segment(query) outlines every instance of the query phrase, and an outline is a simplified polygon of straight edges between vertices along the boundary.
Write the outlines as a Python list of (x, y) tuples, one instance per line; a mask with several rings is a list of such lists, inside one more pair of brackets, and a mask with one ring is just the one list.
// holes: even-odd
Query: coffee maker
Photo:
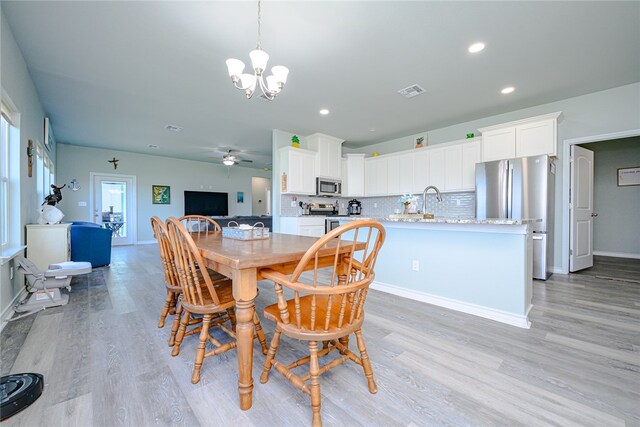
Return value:
[(348, 215), (360, 215), (361, 213), (361, 202), (356, 199), (353, 199), (348, 202), (348, 207), (347, 211)]

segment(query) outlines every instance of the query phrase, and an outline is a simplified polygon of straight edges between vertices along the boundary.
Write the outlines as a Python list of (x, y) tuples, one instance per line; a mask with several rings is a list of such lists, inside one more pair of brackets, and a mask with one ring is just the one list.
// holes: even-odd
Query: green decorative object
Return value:
[(299, 143), (299, 139), (297, 135), (294, 135), (291, 139), (293, 147), (298, 148), (300, 147)]

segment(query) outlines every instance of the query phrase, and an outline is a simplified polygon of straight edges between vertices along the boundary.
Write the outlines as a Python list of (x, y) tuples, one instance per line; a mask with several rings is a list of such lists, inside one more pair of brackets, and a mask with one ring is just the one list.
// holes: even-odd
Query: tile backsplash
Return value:
[[(442, 193), (443, 202), (437, 202), (435, 194), (431, 193), (427, 194), (427, 213), (433, 213), (437, 216), (468, 218), (475, 218), (475, 192), (460, 192), (458, 193)], [(385, 216), (393, 213), (397, 209), (402, 210), (402, 205), (400, 202), (400, 196), (386, 196), (384, 197), (366, 197), (358, 198), (362, 203), (362, 215), (367, 216)], [(296, 216), (301, 214), (301, 208), (297, 207), (290, 207), (294, 197), (296, 198), (296, 205), (300, 200), (306, 203), (314, 201), (321, 203), (333, 203), (338, 199), (340, 208), (338, 213), (346, 214), (348, 203), (354, 197), (346, 198), (316, 198), (304, 196), (281, 195), (281, 216)], [(417, 204), (419, 210), (422, 206), (422, 195), (419, 194)]]

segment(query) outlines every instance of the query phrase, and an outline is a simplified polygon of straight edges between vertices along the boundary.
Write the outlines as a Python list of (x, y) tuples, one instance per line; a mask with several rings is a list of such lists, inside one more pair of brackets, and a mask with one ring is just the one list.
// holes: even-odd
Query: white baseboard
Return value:
[(600, 251), (596, 251), (594, 250), (592, 255), (605, 256), (623, 258), (640, 259), (640, 254), (628, 253), (616, 252)]
[(13, 299), (8, 306), (4, 309), (0, 315), (0, 332), (5, 327), (7, 323), (7, 319), (11, 318), (13, 315), (15, 306), (17, 302), (22, 300), (27, 294), (27, 290), (23, 288)]
[(448, 298), (434, 295), (420, 291), (413, 290), (379, 282), (374, 282), (371, 286), (372, 289), (415, 300), (481, 317), (522, 328), (529, 329), (531, 324), (528, 318), (528, 314), (532, 306), (527, 307), (527, 315), (518, 315), (500, 310), (495, 309)]
[(157, 244), (157, 241), (155, 240), (149, 240), (145, 241), (137, 241), (136, 245), (144, 245), (153, 244)]

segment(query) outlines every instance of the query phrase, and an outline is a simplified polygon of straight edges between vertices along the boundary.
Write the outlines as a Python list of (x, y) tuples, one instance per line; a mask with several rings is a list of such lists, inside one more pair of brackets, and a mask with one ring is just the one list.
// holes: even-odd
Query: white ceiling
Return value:
[[(271, 160), (271, 129), (281, 129), (307, 135), (317, 131), (345, 139), (348, 146), (357, 147), (496, 114), (640, 81), (640, 2), (381, 2), (304, 2), (268, 1), (262, 3), (262, 47), (271, 57), (268, 65), (286, 65), (290, 70), (289, 81), (276, 101), (246, 100), (242, 92), (232, 87), (224, 61), (231, 56), (249, 63), (248, 53), (256, 44), (256, 2), (110, 2), (2, 1), (2, 8), (24, 57), (58, 142), (215, 162), (221, 162), (222, 153), (215, 153), (216, 147), (232, 147), (243, 151), (256, 167), (263, 167)], [(412, 84), (420, 84), (427, 92), (413, 99), (402, 98), (396, 91)], [(468, 54), (468, 45), (481, 40), (488, 46), (481, 54)], [(517, 88), (510, 96), (500, 95), (500, 89), (511, 84)], [(163, 128), (169, 124), (185, 127), (181, 133), (169, 132)], [(327, 117), (317, 114), (322, 107), (332, 111)], [(159, 150), (148, 149), (148, 144), (158, 144)]]

